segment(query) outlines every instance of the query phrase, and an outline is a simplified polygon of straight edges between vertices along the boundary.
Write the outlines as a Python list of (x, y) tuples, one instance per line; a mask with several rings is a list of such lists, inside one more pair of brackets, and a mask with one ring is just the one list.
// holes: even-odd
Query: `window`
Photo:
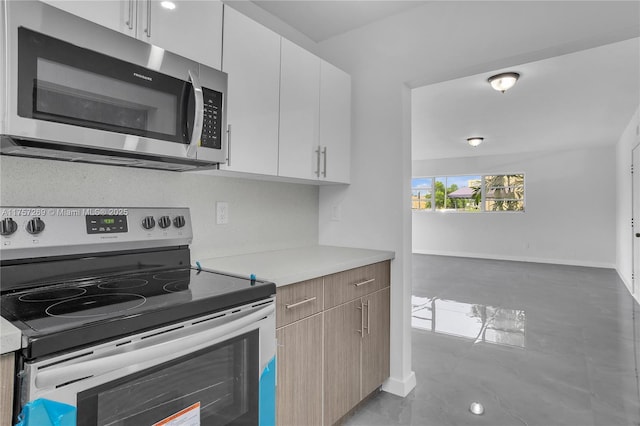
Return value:
[(417, 210), (435, 211), (478, 212), (524, 211), (525, 202), (524, 185), (524, 174), (503, 174), (501, 175), (474, 175), (427, 177), (416, 178), (412, 179), (412, 209)]

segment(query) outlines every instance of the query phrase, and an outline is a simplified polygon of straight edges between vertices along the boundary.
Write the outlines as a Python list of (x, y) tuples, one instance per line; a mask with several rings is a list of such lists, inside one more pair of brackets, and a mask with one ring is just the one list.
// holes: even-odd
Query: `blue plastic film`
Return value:
[(276, 358), (274, 356), (264, 369), (260, 377), (259, 392), (259, 426), (275, 426), (276, 420), (276, 400), (276, 390), (275, 386), (276, 382)]
[(66, 404), (45, 399), (37, 399), (26, 404), (23, 408), (18, 418), (19, 421), (16, 426), (76, 426), (76, 416), (77, 412), (76, 407)]

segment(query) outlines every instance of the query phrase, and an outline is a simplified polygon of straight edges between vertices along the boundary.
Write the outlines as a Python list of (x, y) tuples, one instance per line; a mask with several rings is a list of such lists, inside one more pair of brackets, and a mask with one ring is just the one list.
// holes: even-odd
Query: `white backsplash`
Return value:
[[(192, 245), (192, 260), (250, 252), (307, 246), (318, 243), (318, 186), (264, 181), (195, 174), (23, 158), (0, 156), (0, 206), (81, 206), (122, 207), (149, 206), (190, 208), (194, 231), (194, 239)], [(215, 210), (217, 200), (228, 202), (229, 224), (216, 225)]]

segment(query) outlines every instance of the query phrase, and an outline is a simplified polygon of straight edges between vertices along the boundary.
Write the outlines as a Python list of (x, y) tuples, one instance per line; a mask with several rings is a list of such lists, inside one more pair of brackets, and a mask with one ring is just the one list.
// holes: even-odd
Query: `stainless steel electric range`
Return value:
[(22, 348), (18, 355), (14, 415), (24, 414), (40, 399), (70, 407), (79, 425), (151, 425), (173, 418), (196, 419), (203, 425), (265, 425), (274, 423), (275, 351), (274, 284), (250, 278), (228, 275), (192, 267), (189, 248), (193, 236), (189, 209), (183, 208), (0, 207), (0, 236), (1, 311), (3, 316), (22, 331)]

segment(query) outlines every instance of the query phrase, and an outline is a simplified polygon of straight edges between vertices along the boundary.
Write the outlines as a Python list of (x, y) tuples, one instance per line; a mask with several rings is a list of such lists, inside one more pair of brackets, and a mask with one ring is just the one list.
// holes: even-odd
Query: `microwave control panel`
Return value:
[(204, 112), (203, 129), (201, 137), (201, 142), (200, 146), (217, 149), (221, 149), (222, 143), (221, 130), (221, 115), (223, 99), (223, 94), (217, 91), (205, 88), (203, 88), (204, 108)]

